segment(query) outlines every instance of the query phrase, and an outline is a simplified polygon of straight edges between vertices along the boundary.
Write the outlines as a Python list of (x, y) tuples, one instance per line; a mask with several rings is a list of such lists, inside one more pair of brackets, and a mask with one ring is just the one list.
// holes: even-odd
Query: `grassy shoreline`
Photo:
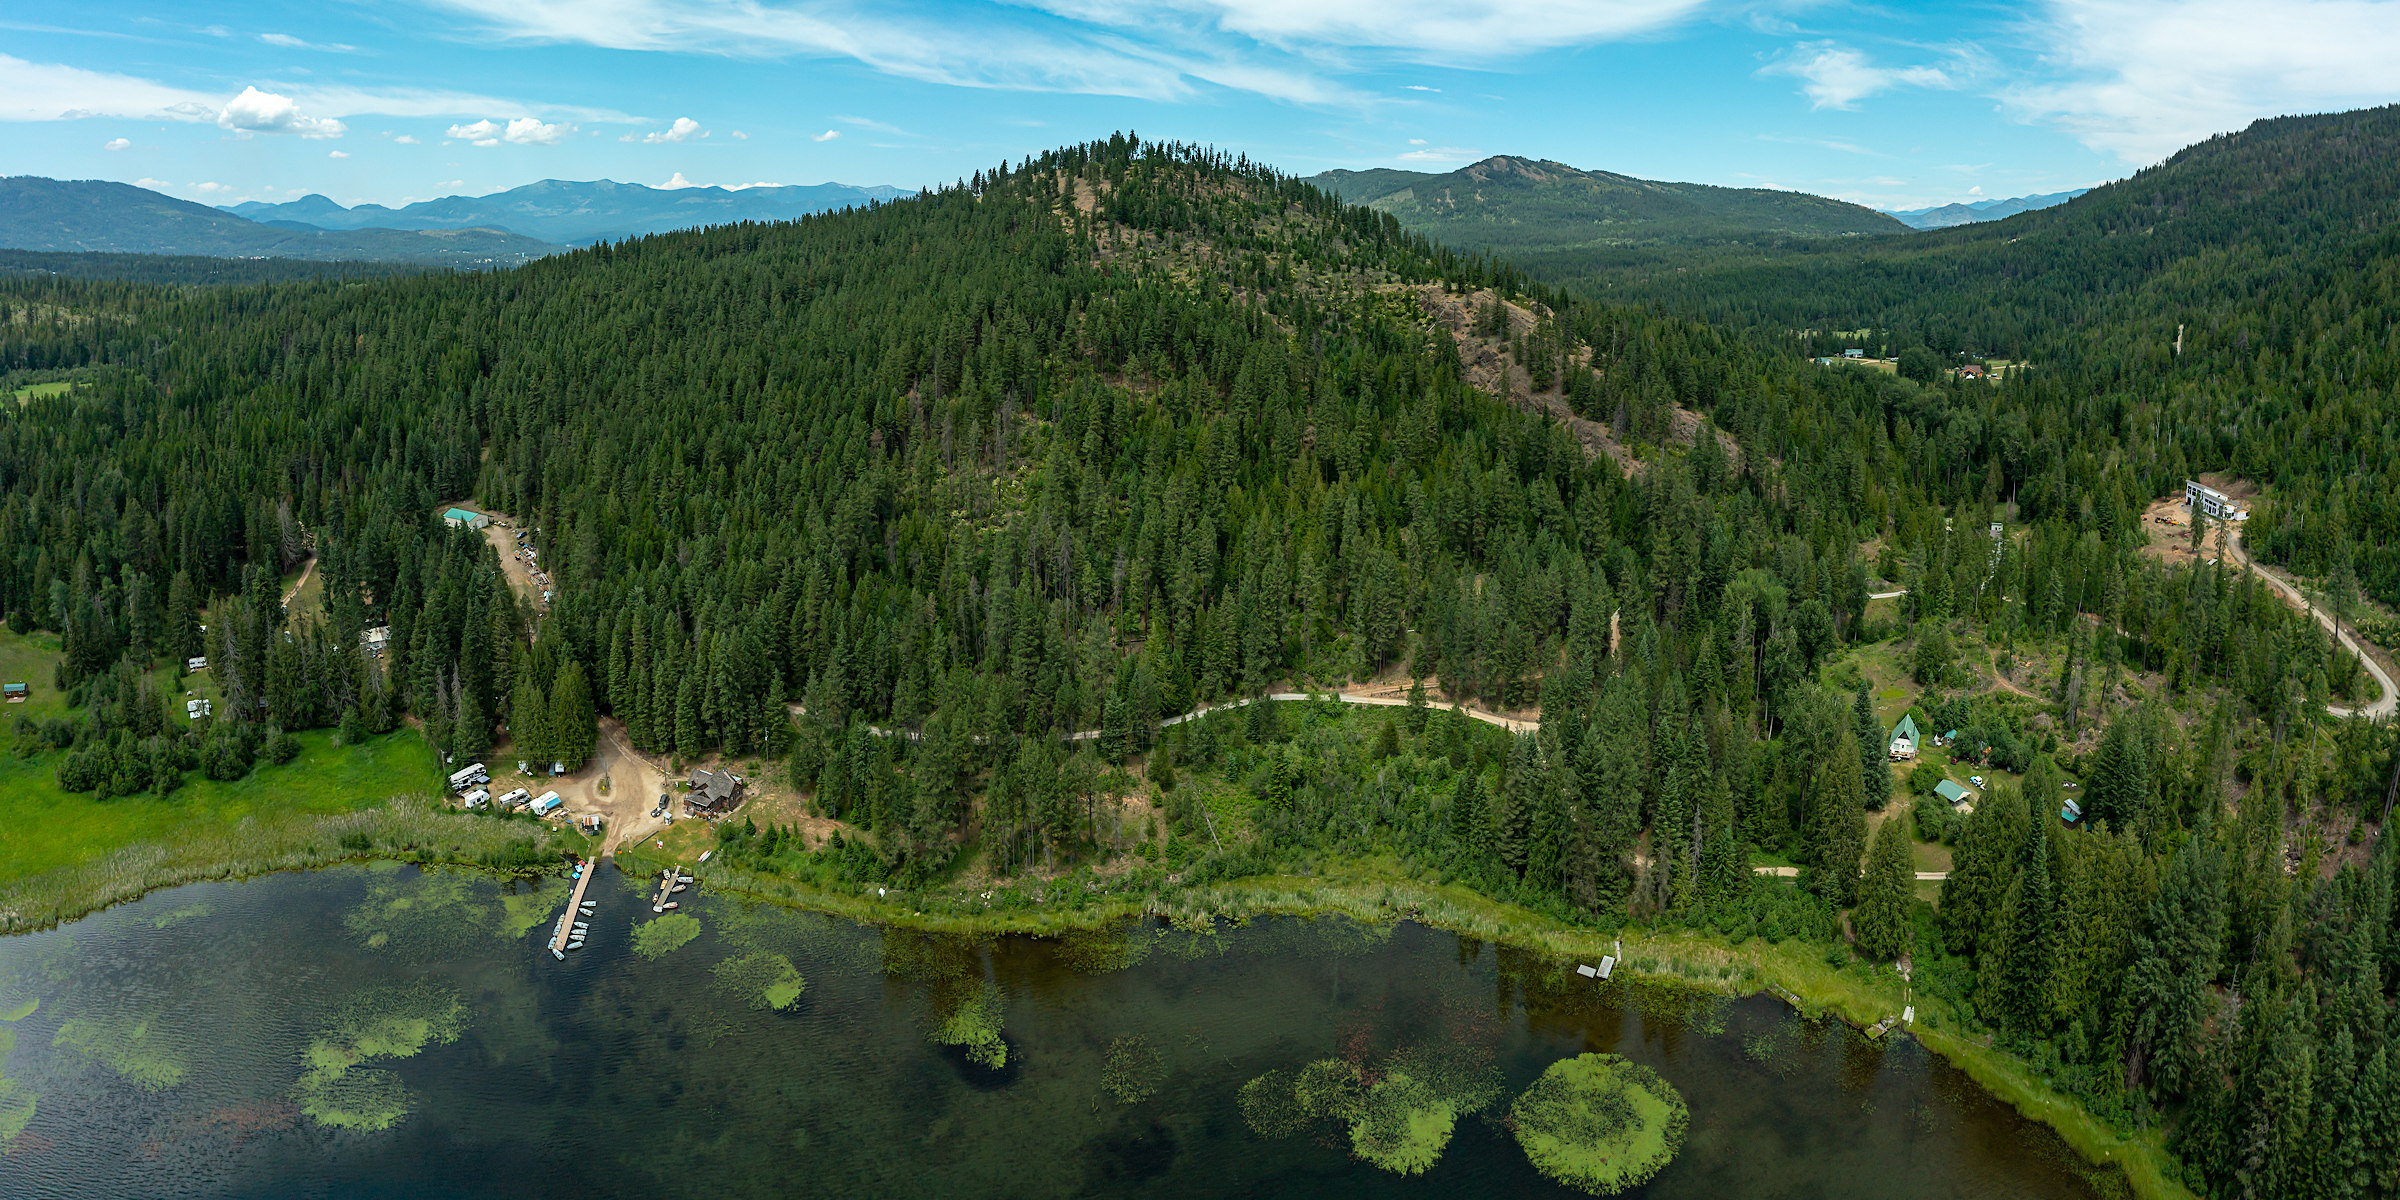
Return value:
[(558, 865), (554, 832), (534, 821), (502, 819), (450, 810), (428, 795), (401, 795), (379, 806), (334, 813), (288, 812), (246, 817), (233, 825), (179, 832), (173, 840), (129, 843), (92, 859), (11, 880), (0, 891), (0, 936), (27, 933), (69, 922), (162, 889), (200, 881), (248, 878), (285, 871), (312, 869), (352, 860), (383, 859), (521, 871)]
[[(1813, 943), (1752, 938), (1741, 943), (1687, 930), (1605, 932), (1573, 927), (1459, 887), (1366, 870), (1316, 876), (1261, 875), (1167, 892), (1117, 895), (1070, 908), (989, 911), (968, 915), (920, 911), (868, 895), (851, 895), (780, 877), (711, 866), (700, 877), (714, 890), (879, 925), (961, 935), (1057, 935), (1152, 915), (1185, 925), (1268, 916), (1342, 916), (1371, 923), (1401, 919), (1550, 956), (1563, 978), (1577, 961), (1594, 962), (1623, 941), (1623, 971), (1733, 995), (1778, 992), (1810, 1015), (1832, 1015), (1862, 1029), (1915, 1003), (1918, 1022), (1908, 1031), (1926, 1047), (2026, 1118), (2050, 1127), (2090, 1165), (2119, 1170), (2133, 1194), (2143, 1200), (2192, 1200), (2159, 1130), (2122, 1134), (2044, 1081), (2021, 1060), (1963, 1032), (1962, 1018), (1947, 1002), (1911, 996), (1903, 980), (1887, 968), (1831, 967)], [(620, 864), (637, 871), (671, 866), (671, 857), (637, 846), (619, 850)]]

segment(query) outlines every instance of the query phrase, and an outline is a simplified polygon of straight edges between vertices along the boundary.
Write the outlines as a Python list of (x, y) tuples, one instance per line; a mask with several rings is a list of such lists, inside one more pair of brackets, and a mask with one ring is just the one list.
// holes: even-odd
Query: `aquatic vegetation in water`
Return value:
[(394, 1072), (361, 1068), (368, 1060), (410, 1058), (430, 1044), (455, 1042), (468, 1024), (469, 1012), (454, 989), (421, 982), (412, 986), (371, 988), (345, 1002), (321, 1035), (310, 1044), (303, 1057), (308, 1065), (292, 1092), (302, 1112), (322, 1126), (374, 1131), (388, 1129), (407, 1115), (411, 1101), (408, 1090)]
[(31, 1015), (38, 1009), (40, 1002), (39, 998), (30, 998), (4, 1011), (0, 1011), (0, 1022), (14, 1023), (22, 1020)]
[(702, 929), (696, 917), (680, 912), (672, 912), (635, 926), (632, 937), (632, 947), (637, 954), (650, 959), (660, 958), (696, 938)]
[(53, 1038), (53, 1045), (72, 1050), (87, 1060), (104, 1065), (144, 1091), (157, 1092), (178, 1084), (189, 1070), (182, 1056), (169, 1047), (150, 1021), (120, 1014), (91, 1017), (73, 1017), (63, 1022)]
[(1509, 1116), (1519, 1142), (1536, 1168), (1552, 1180), (1594, 1195), (1611, 1195), (1647, 1182), (1679, 1152), (1688, 1121), (1688, 1108), (1679, 1093), (1653, 1070), (1614, 1055), (1589, 1053), (1555, 1063), (1514, 1103)]
[(1102, 974), (1128, 969), (1148, 957), (1157, 942), (1153, 931), (1140, 922), (1120, 922), (1096, 928), (1069, 931), (1061, 940), (1058, 951), (1059, 960), (1070, 969), (1082, 974)]
[(1316, 1060), (1295, 1072), (1271, 1071), (1243, 1086), (1237, 1101), (1246, 1121), (1262, 1138), (1285, 1138), (1327, 1121), (1346, 1125), (1353, 1154), (1363, 1161), (1399, 1174), (1420, 1174), (1438, 1162), (1448, 1145), (1459, 1118), (1488, 1107), (1499, 1096), (1498, 1076), (1472, 1052), (1463, 1057), (1445, 1047), (1403, 1050), (1384, 1057), (1372, 1072), (1339, 1057)]
[(395, 948), (417, 956), (452, 956), (470, 953), (477, 939), (487, 936), (513, 941), (548, 920), (564, 892), (536, 883), (530, 891), (495, 894), (488, 880), (468, 871), (436, 869), (403, 875), (394, 863), (391, 870), (375, 870), (364, 901), (344, 916), (344, 926), (371, 949)]
[(963, 1047), (968, 1059), (996, 1071), (1006, 1065), (1008, 1049), (1002, 1034), (1004, 1010), (998, 986), (988, 981), (958, 998), (952, 1011), (940, 1020), (931, 1036), (935, 1043)]
[(11, 1145), (31, 1120), (35, 1112), (37, 1099), (36, 1094), (20, 1082), (9, 1078), (5, 1072), (6, 1063), (15, 1046), (15, 1033), (14, 1029), (0, 1028), (0, 1149)]
[(154, 917), (151, 922), (154, 928), (163, 930), (186, 921), (209, 915), (213, 910), (212, 906), (205, 903), (186, 906)]
[(1147, 1039), (1139, 1035), (1128, 1035), (1114, 1039), (1105, 1056), (1102, 1079), (1103, 1087), (1122, 1104), (1136, 1104), (1156, 1094), (1167, 1073), (1163, 1058)]
[(721, 961), (711, 968), (719, 984), (735, 995), (744, 998), (750, 1007), (757, 1009), (784, 1010), (795, 1004), (805, 988), (805, 979), (796, 967), (780, 954), (758, 952)]

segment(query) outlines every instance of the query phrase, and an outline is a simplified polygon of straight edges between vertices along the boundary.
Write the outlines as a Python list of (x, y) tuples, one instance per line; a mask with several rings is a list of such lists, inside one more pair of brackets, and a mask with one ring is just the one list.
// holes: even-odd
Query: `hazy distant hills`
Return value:
[(2024, 212), (2054, 207), (2083, 195), (2092, 189), (2075, 189), (2055, 193), (1987, 200), (1970, 203), (1954, 203), (1937, 207), (1893, 212), (1893, 216), (1917, 230), (1938, 229), (2001, 219)]
[(547, 180), (484, 196), (450, 196), (392, 208), (371, 203), (347, 208), (324, 196), (314, 194), (286, 203), (247, 202), (221, 211), (261, 222), (294, 222), (325, 229), (446, 230), (479, 227), (499, 228), (554, 244), (579, 245), (714, 224), (793, 220), (806, 215), (914, 194), (889, 186), (862, 187), (835, 183), (731, 189), (712, 187), (662, 189), (605, 180), (585, 182)]
[(1910, 228), (1891, 215), (1849, 203), (1804, 193), (1645, 180), (1603, 171), (1587, 171), (1556, 162), (1503, 155), (1443, 175), (1394, 170), (1330, 171), (1307, 181), (1348, 201), (1392, 213), (1407, 226), (1453, 247), (1510, 250), (1750, 241), (1762, 238), (1905, 234)]
[(0, 177), (0, 248), (37, 251), (327, 260), (369, 260), (463, 267), (509, 266), (556, 251), (560, 247), (508, 231), (484, 228), (407, 231), (384, 228), (331, 231), (303, 226), (261, 224), (205, 206), (126, 184), (98, 180), (63, 181), (37, 177)]

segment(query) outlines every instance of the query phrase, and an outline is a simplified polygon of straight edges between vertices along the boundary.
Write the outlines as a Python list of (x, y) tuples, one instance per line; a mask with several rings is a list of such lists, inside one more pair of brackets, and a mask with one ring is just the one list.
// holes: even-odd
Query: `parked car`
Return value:
[(1970, 783), (1977, 787), (1981, 788), (1985, 786), (1985, 780), (1980, 776), (1970, 776)]

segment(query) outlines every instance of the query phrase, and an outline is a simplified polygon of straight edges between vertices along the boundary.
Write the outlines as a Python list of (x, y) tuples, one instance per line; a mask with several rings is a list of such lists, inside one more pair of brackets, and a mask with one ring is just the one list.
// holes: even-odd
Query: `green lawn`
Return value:
[[(150, 794), (105, 800), (59, 790), (53, 771), (64, 751), (48, 751), (31, 760), (17, 755), (13, 727), (0, 729), (0, 887), (45, 871), (82, 864), (130, 843), (180, 841), (234, 829), (251, 817), (334, 814), (378, 806), (400, 793), (440, 794), (444, 782), (433, 752), (413, 731), (400, 730), (355, 746), (338, 746), (330, 729), (297, 733), (303, 752), (287, 765), (261, 763), (248, 777), (228, 784), (188, 771), (182, 787), (164, 799)], [(32, 700), (0, 707), (0, 721), (11, 727), (16, 716), (42, 719), (72, 715), (52, 683), (58, 645), (55, 636), (0, 633), (0, 680), (32, 684)], [(214, 699), (217, 691), (207, 672), (188, 677), (176, 688), (167, 668), (153, 673), (169, 697), (169, 727), (184, 727), (184, 691)]]
[(39, 398), (50, 398), (64, 395), (71, 391), (74, 385), (70, 380), (25, 385), (15, 390), (13, 397), (17, 402), (22, 403)]

